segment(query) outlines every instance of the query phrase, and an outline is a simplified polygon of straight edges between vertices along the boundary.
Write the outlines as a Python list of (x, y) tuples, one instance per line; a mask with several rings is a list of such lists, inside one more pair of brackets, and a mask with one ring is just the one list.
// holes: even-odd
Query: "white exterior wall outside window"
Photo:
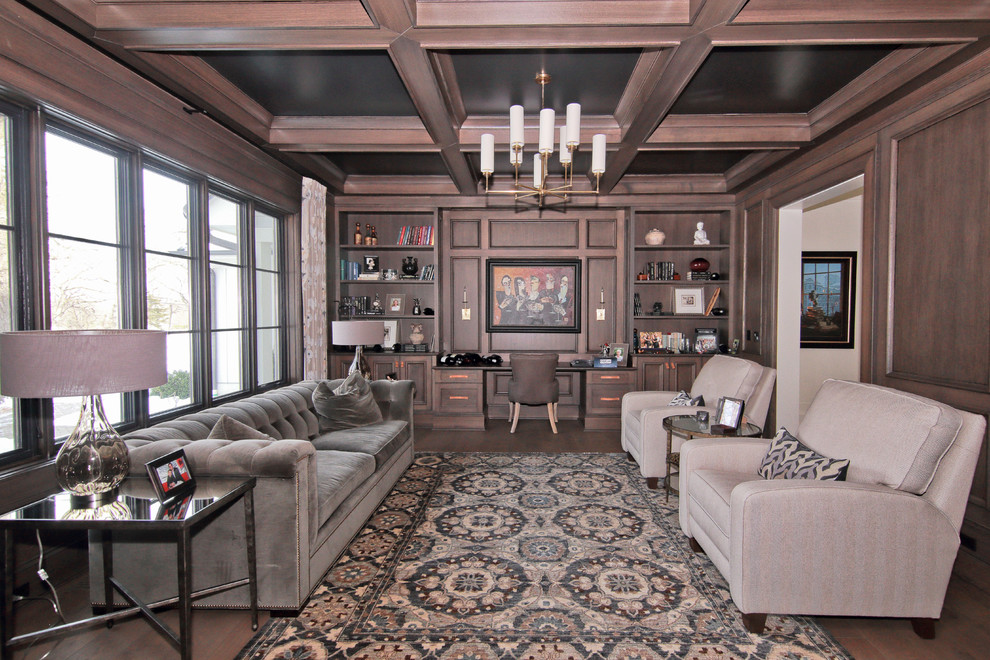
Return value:
[(254, 231), (255, 255), (255, 273), (257, 377), (256, 385), (264, 385), (282, 379), (282, 361), (280, 327), (282, 321), (280, 296), (281, 286), (279, 231), (279, 219), (258, 210), (255, 214)]
[(241, 231), (242, 206), (233, 200), (211, 193), (209, 197), (208, 222), (209, 226), (210, 309), (212, 379), (212, 393), (215, 398), (246, 389), (243, 379), (244, 363), (243, 339), (244, 335), (244, 310), (242, 290), (243, 270)]
[[(16, 289), (13, 280), (13, 275), (16, 271), (13, 261), (14, 253), (12, 249), (14, 235), (11, 208), (12, 198), (10, 180), (13, 170), (11, 142), (11, 118), (5, 114), (0, 114), (0, 332), (14, 330), (14, 310)], [(19, 448), (15, 426), (14, 401), (9, 397), (0, 397), (0, 456)]]

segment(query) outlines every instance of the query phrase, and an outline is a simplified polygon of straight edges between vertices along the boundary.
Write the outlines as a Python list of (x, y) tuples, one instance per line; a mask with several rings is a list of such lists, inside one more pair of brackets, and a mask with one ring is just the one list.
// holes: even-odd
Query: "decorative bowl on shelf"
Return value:
[(656, 228), (652, 228), (645, 236), (645, 241), (647, 245), (655, 246), (662, 245), (666, 238), (665, 233)]

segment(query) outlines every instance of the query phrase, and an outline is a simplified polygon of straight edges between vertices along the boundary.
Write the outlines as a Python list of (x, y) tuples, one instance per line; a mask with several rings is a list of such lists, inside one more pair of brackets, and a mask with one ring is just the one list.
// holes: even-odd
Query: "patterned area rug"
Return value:
[(769, 617), (765, 635), (749, 635), (730, 599), (726, 582), (707, 558), (691, 551), (678, 525), (676, 497), (665, 503), (663, 491), (649, 491), (635, 466), (621, 454), (435, 454), (421, 454), (329, 572), (299, 618), (273, 619), (238, 656), (243, 659), (430, 659), (445, 660), (562, 659), (641, 660), (665, 658), (738, 659), (849, 658), (845, 651), (813, 621), (800, 617)]

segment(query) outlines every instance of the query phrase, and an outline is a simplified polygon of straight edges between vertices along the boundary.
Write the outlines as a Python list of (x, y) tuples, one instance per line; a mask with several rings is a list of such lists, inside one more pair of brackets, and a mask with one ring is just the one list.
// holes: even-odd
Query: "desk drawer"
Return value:
[(435, 368), (433, 372), (434, 374), (434, 382), (441, 383), (483, 383), (484, 371), (480, 369), (459, 369)]
[(587, 381), (589, 385), (600, 383), (604, 385), (615, 385), (634, 386), (636, 382), (637, 374), (634, 370), (605, 370), (587, 371)]
[(434, 395), (434, 400), (438, 414), (467, 413), (481, 413), (483, 409), (483, 388), (480, 382), (476, 384), (441, 383), (435, 384)]
[(621, 400), (623, 395), (631, 390), (628, 387), (619, 385), (614, 386), (602, 385), (594, 387), (590, 387), (588, 391), (588, 399), (586, 404), (587, 414), (618, 414), (621, 409)]

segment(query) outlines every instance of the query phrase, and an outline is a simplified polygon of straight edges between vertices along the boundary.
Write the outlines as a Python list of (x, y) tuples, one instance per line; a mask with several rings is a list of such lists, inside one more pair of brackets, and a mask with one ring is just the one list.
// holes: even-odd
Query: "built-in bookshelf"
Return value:
[[(409, 344), (413, 323), (421, 324), (427, 350), (437, 345), (439, 302), (437, 283), (437, 234), (438, 224), (435, 211), (418, 211), (387, 213), (336, 209), (334, 235), (336, 235), (334, 304), (330, 312), (334, 320), (363, 319), (379, 319), (396, 322), (394, 344)], [(376, 237), (376, 242), (367, 242), (369, 233)], [(379, 306), (374, 306), (377, 295)], [(357, 242), (359, 232), (361, 243)]]
[[(640, 344), (641, 353), (658, 353), (687, 351), (694, 353), (698, 329), (707, 330), (714, 329), (718, 344), (727, 344), (729, 290), (730, 242), (729, 211), (669, 212), (665, 211), (638, 211), (633, 214), (630, 258), (631, 296), (629, 303), (631, 326), (635, 331), (630, 344)], [(647, 243), (647, 235), (654, 228), (665, 234), (662, 244)], [(694, 244), (698, 223), (702, 223), (709, 244)], [(708, 261), (708, 268), (703, 271), (692, 271), (692, 263), (698, 260)]]

